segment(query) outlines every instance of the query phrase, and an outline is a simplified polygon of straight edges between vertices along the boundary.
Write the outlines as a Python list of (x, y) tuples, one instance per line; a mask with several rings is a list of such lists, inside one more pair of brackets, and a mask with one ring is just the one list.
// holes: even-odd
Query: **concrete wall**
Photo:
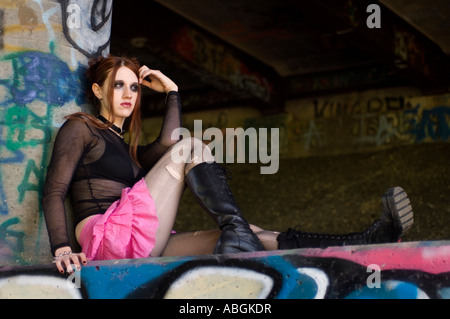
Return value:
[[(0, 1), (0, 221), (0, 288), (1, 297), (65, 297), (108, 298), (177, 296), (188, 297), (228, 297), (223, 293), (241, 294), (245, 297), (306, 298), (322, 298), (376, 296), (448, 298), (450, 289), (448, 278), (449, 243), (426, 243), (386, 246), (375, 249), (361, 247), (349, 253), (350, 248), (294, 252), (254, 254), (227, 259), (211, 256), (184, 258), (151, 259), (88, 264), (80, 274), (81, 288), (60, 291), (67, 279), (58, 274), (51, 263), (45, 225), (40, 204), (42, 188), (55, 134), (65, 115), (86, 109), (83, 93), (83, 72), (89, 58), (108, 51), (110, 35), (112, 1), (71, 0), (49, 1), (40, 0)], [(280, 128), (280, 156), (285, 158), (374, 150), (406, 144), (449, 140), (449, 125), (450, 95), (424, 96), (410, 88), (393, 88), (288, 101), (284, 114), (264, 117), (252, 106), (183, 115), (185, 127), (193, 129), (193, 119), (201, 119), (203, 127), (233, 128), (237, 127)], [(378, 273), (367, 273), (368, 264), (381, 265), (381, 287), (376, 290), (368, 288), (366, 280), (370, 274), (375, 281)], [(144, 139), (152, 140), (158, 132), (161, 118), (146, 119)], [(213, 285), (218, 278), (224, 283), (232, 271), (233, 275), (227, 290)], [(398, 257), (398, 265), (384, 259), (386, 255)], [(186, 284), (195, 277), (195, 288)], [(228, 289), (236, 284), (247, 289)], [(96, 25), (90, 25), (94, 13)]]
[[(223, 130), (225, 135), (225, 128), (279, 128), (279, 142), (280, 158), (294, 158), (321, 155), (332, 155), (359, 152), (376, 151), (398, 146), (426, 142), (450, 142), (450, 94), (423, 96), (418, 90), (408, 87), (397, 87), (342, 94), (325, 95), (288, 101), (283, 113), (264, 117), (257, 109), (247, 106), (204, 112), (183, 114), (183, 125), (194, 134), (194, 120), (202, 120), (203, 129), (210, 127), (217, 127)], [(146, 140), (152, 140), (159, 133), (160, 118), (148, 118), (144, 127)]]
[[(138, 259), (109, 262), (92, 262), (70, 276), (59, 274), (53, 265), (4, 268), (0, 270), (0, 298), (97, 298), (120, 299), (126, 298), (233, 299), (223, 304), (215, 304), (215, 313), (233, 313), (233, 306), (240, 298), (249, 299), (322, 299), (367, 298), (384, 299), (450, 299), (450, 242), (413, 242), (401, 244), (337, 247), (322, 249), (306, 249), (229, 255), (209, 256)], [(179, 307), (169, 307), (165, 312), (184, 313), (189, 312), (188, 303), (182, 302)], [(271, 313), (284, 313), (285, 309), (273, 308)], [(237, 308), (234, 313), (245, 312), (245, 308)], [(253, 303), (265, 305), (264, 300)], [(245, 304), (254, 304), (246, 300)]]
[[(0, 1), (0, 164), (0, 265), (26, 265), (50, 262), (47, 233), (40, 203), (42, 188), (55, 134), (65, 115), (88, 108), (84, 100), (82, 74), (89, 58), (108, 51), (110, 35), (112, 1), (69, 0), (63, 1), (26, 0), (22, 1)], [(195, 118), (202, 120), (203, 129), (211, 127), (222, 128), (279, 128), (279, 141), (280, 157), (297, 157), (343, 153), (359, 151), (372, 151), (405, 144), (440, 141), (449, 141), (450, 95), (424, 96), (412, 88), (393, 88), (355, 93), (323, 96), (288, 101), (284, 113), (265, 117), (256, 109), (248, 106), (238, 106), (234, 108), (197, 113), (187, 113), (183, 115), (184, 127), (193, 130)], [(144, 121), (144, 140), (152, 140), (159, 131), (161, 118), (151, 118)], [(91, 26), (91, 14), (98, 25)]]
[[(84, 98), (84, 71), (89, 58), (108, 51), (110, 38), (112, 1), (70, 0), (53, 1), (37, 0), (0, 1), (0, 199), (0, 265), (13, 264), (31, 264), (49, 260), (49, 245), (40, 203), (42, 188), (56, 130), (62, 123), (62, 118), (67, 114), (86, 109)], [(94, 19), (96, 25), (91, 25), (92, 14)], [(106, 4), (104, 10), (100, 10), (102, 4)]]

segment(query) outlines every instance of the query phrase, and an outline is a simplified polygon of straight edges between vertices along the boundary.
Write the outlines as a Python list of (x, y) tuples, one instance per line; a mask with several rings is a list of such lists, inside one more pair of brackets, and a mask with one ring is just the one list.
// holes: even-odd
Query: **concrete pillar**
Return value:
[(112, 0), (27, 0), (5, 1), (0, 0), (0, 183), (0, 266), (9, 265), (23, 265), (47, 262), (51, 259), (46, 228), (41, 205), (42, 189), (55, 135), (65, 116), (71, 113), (88, 109), (84, 96), (84, 73), (88, 60), (94, 56), (107, 54), (109, 50), (112, 12)]

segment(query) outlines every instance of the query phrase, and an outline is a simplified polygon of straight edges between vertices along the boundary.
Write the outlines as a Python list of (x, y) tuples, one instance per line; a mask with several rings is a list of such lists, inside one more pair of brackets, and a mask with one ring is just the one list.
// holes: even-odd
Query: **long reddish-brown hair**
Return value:
[[(134, 58), (119, 57), (110, 55), (107, 57), (100, 56), (89, 61), (89, 67), (86, 73), (88, 82), (87, 90), (86, 94), (88, 99), (94, 106), (96, 114), (99, 114), (101, 105), (100, 101), (95, 95), (92, 90), (92, 84), (97, 83), (101, 88), (105, 83), (107, 86), (107, 93), (105, 97), (112, 119), (109, 125), (99, 122), (95, 116), (84, 112), (78, 112), (65, 117), (68, 119), (80, 119), (100, 129), (107, 129), (112, 126), (115, 116), (112, 104), (114, 89), (114, 85), (116, 74), (118, 69), (123, 66), (127, 67), (135, 73), (139, 79), (139, 70), (140, 66), (137, 60)], [(129, 132), (130, 155), (135, 162), (140, 166), (137, 156), (137, 148), (141, 131), (141, 111), (140, 107), (141, 101), (141, 87), (139, 86), (137, 97), (133, 112), (130, 117), (126, 120), (124, 126)]]

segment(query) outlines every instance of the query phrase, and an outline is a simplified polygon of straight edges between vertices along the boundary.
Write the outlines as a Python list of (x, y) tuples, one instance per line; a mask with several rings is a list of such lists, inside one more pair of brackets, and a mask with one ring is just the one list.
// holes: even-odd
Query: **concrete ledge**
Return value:
[(304, 249), (224, 255), (212, 255), (181, 257), (173, 257), (89, 262), (82, 270), (69, 276), (59, 274), (53, 265), (41, 265), (0, 268), (0, 298), (82, 298), (99, 299), (150, 298), (213, 299), (246, 298), (304, 299), (323, 298), (328, 299), (361, 298), (416, 299), (421, 298), (450, 299), (450, 240), (361, 246), (333, 247), (325, 249)]

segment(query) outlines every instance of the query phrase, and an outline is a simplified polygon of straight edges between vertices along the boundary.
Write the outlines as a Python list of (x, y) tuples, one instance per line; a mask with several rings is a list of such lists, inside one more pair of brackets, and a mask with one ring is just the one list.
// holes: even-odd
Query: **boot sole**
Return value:
[(398, 234), (398, 238), (393, 238), (399, 242), (401, 238), (406, 231), (411, 228), (414, 222), (412, 207), (409, 199), (405, 191), (400, 187), (395, 187), (388, 190), (383, 196), (383, 204), (385, 208), (389, 211), (393, 221)]

